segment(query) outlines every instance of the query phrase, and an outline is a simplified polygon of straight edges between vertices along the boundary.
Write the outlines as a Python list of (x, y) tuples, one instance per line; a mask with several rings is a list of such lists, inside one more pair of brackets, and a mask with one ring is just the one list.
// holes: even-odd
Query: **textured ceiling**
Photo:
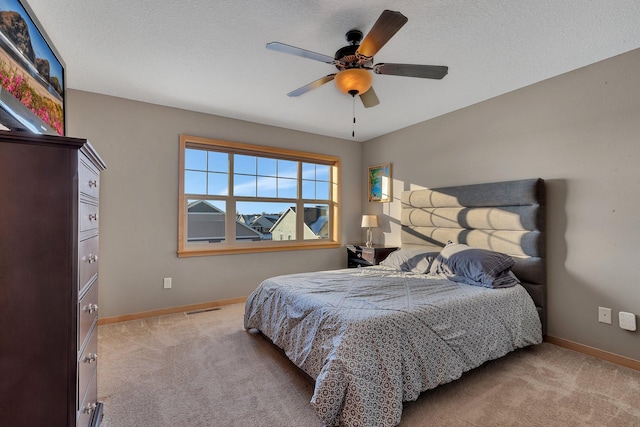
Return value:
[[(66, 63), (67, 87), (346, 139), (364, 141), (566, 72), (640, 47), (640, 0), (413, 0), (409, 1), (343, 0), (250, 1), (246, 0), (108, 0), (27, 0)], [(331, 56), (346, 43), (344, 34), (355, 27), (366, 34), (384, 9), (398, 10), (408, 17), (408, 23), (376, 54), (375, 61), (449, 66), (449, 74), (441, 81), (404, 77), (375, 75), (374, 88), (382, 104), (366, 110), (356, 98), (356, 137), (351, 138), (353, 100), (329, 83), (298, 98), (286, 97), (286, 93), (337, 70), (331, 65), (264, 49), (267, 42), (277, 41)]]

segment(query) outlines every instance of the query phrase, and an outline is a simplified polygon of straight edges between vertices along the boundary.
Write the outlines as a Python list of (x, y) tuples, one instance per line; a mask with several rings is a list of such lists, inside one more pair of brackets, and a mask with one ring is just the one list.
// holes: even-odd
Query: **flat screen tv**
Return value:
[(65, 135), (65, 87), (64, 64), (62, 60), (26, 2), (17, 0), (0, 0), (0, 123), (3, 130), (27, 131), (40, 134)]

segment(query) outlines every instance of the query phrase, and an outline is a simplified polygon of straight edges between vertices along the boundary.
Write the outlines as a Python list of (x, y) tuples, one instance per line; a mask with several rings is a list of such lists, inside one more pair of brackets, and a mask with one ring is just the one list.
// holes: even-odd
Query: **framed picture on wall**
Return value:
[(369, 202), (390, 202), (392, 198), (391, 190), (392, 191), (391, 181), (392, 177), (391, 164), (382, 164), (369, 167), (368, 172), (368, 198)]

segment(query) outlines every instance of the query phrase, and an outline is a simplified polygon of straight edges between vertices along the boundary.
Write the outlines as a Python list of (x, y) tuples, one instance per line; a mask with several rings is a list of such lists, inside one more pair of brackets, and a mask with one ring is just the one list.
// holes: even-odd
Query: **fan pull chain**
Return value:
[(356, 121), (355, 112), (355, 95), (352, 95), (353, 104), (352, 105), (353, 124), (352, 125), (352, 137), (355, 138), (355, 125)]

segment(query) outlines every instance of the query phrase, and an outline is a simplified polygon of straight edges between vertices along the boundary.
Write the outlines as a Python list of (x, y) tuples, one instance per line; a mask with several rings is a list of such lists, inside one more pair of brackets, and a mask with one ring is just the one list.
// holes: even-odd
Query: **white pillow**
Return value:
[(400, 271), (423, 273), (428, 273), (432, 262), (433, 262), (439, 252), (422, 249), (400, 249), (393, 252), (386, 258), (380, 262), (380, 265), (388, 266)]

